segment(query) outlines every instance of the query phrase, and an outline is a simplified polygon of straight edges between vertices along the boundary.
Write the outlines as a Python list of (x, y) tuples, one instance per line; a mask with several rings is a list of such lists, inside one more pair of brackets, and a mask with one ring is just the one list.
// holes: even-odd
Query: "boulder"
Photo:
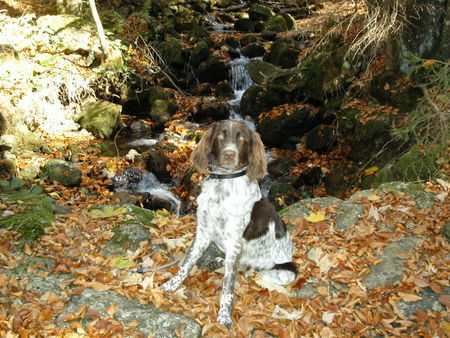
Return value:
[(243, 55), (249, 58), (253, 58), (262, 56), (265, 54), (265, 50), (263, 46), (260, 45), (255, 43), (251, 43), (243, 47), (241, 50), (242, 55)]
[(49, 159), (45, 164), (41, 175), (51, 180), (54, 180), (65, 186), (71, 187), (74, 186), (78, 186), (81, 182), (82, 173), (80, 169), (73, 163), (62, 160), (54, 159)]
[(149, 113), (149, 117), (155, 125), (155, 129), (160, 129), (164, 127), (165, 123), (169, 121), (172, 116), (179, 109), (173, 102), (165, 100), (161, 100), (157, 99), (159, 100), (155, 100)]
[(147, 151), (144, 155), (144, 162), (147, 170), (153, 173), (161, 183), (171, 183), (171, 177), (170, 173), (167, 169), (170, 163), (168, 156), (164, 153), (164, 148), (158, 145), (156, 145)]
[(299, 53), (299, 49), (298, 44), (295, 40), (289, 39), (281, 39), (272, 43), (267, 56), (265, 60), (269, 62), (274, 65), (278, 66), (284, 69), (289, 68), (296, 66)]
[(265, 25), (267, 30), (273, 31), (276, 32), (283, 32), (289, 30), (285, 19), (282, 15), (278, 14), (268, 19)]
[(171, 37), (160, 44), (158, 47), (162, 57), (168, 65), (173, 66), (177, 68), (183, 68), (185, 63), (185, 59), (184, 59), (182, 46), (179, 40), (175, 38)]
[(265, 21), (269, 19), (271, 17), (275, 15), (273, 11), (268, 7), (263, 5), (257, 4), (251, 4), (249, 11), (248, 9), (249, 18), (254, 21)]
[(229, 117), (230, 111), (230, 107), (226, 104), (218, 102), (206, 102), (201, 104), (197, 107), (197, 111), (193, 115), (193, 121), (199, 122), (210, 119), (217, 121), (225, 119)]
[(336, 128), (332, 126), (326, 125), (318, 125), (311, 130), (308, 134), (306, 144), (308, 149), (321, 153), (327, 153), (332, 150), (335, 146), (337, 142)]
[(241, 112), (255, 118), (261, 113), (269, 110), (278, 105), (282, 103), (283, 97), (279, 92), (259, 86), (254, 86), (247, 89), (244, 93), (241, 100), (240, 107)]
[(295, 166), (296, 162), (293, 158), (287, 157), (281, 157), (283, 158), (278, 158), (268, 163), (268, 167), (267, 167), (269, 174), (275, 177), (283, 177), (289, 174), (291, 167)]
[(292, 184), (296, 189), (298, 189), (305, 186), (311, 186), (319, 184), (322, 178), (322, 171), (320, 167), (318, 166), (313, 166), (301, 172), (301, 173), (295, 180)]
[(198, 76), (200, 81), (203, 82), (216, 83), (224, 80), (228, 80), (229, 66), (228, 62), (223, 58), (219, 56), (215, 55), (211, 55), (207, 60), (199, 64), (198, 71)]
[(248, 65), (248, 72), (253, 81), (260, 85), (268, 88), (277, 90), (285, 93), (289, 93), (293, 90), (294, 86), (291, 86), (289, 82), (292, 75), (292, 70), (284, 70), (270, 63), (260, 60), (251, 60)]
[(281, 210), (287, 206), (291, 205), (299, 200), (299, 196), (297, 192), (290, 183), (284, 182), (279, 183), (275, 183), (270, 187), (268, 197), (271, 202), (277, 211)]
[(301, 137), (318, 123), (316, 115), (316, 110), (314, 107), (306, 105), (301, 105), (296, 108), (292, 112), (279, 115), (272, 118), (268, 117), (259, 120), (256, 125), (258, 133), (259, 132), (264, 143), (268, 147), (278, 147), (291, 148), (293, 145), (290, 138), (296, 138), (298, 144)]
[(206, 61), (208, 58), (210, 54), (209, 48), (208, 44), (204, 41), (200, 39), (194, 46), (192, 50), (190, 58), (190, 62), (194, 67), (198, 67), (198, 66), (202, 61)]
[(259, 21), (254, 21), (247, 18), (242, 18), (237, 20), (236, 20), (234, 24), (234, 29), (238, 31), (249, 32), (262, 32), (265, 28), (265, 26), (263, 22)]
[(158, 86), (153, 86), (148, 89), (148, 96), (147, 100), (151, 106), (157, 100), (167, 100), (175, 98), (175, 96), (172, 91), (163, 88)]
[(101, 138), (109, 138), (119, 125), (122, 106), (106, 101), (97, 101), (90, 99), (83, 104), (83, 113), (78, 121), (83, 128), (90, 132), (95, 136)]
[[(136, 328), (138, 332), (144, 336), (161, 337), (173, 337), (175, 331), (179, 332), (182, 337), (199, 337), (201, 334), (201, 327), (196, 321), (181, 314), (162, 311), (151, 304), (142, 304), (137, 301), (131, 300), (111, 290), (105, 291), (97, 291), (89, 288), (84, 290), (81, 294), (74, 296), (68, 301), (66, 309), (58, 318), (59, 321), (68, 313), (74, 313), (84, 304), (89, 304), (89, 308), (94, 311), (99, 311), (101, 319), (108, 317), (108, 309), (112, 304), (118, 309), (114, 316), (119, 322), (126, 323), (133, 321), (138, 323)], [(92, 322), (97, 319), (87, 316), (80, 324), (82, 326)]]

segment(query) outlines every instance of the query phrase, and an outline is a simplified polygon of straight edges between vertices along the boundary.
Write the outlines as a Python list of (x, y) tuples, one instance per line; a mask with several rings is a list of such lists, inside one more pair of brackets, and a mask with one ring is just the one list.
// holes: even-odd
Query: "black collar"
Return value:
[(224, 174), (214, 173), (210, 173), (209, 178), (214, 179), (231, 179), (239, 177), (246, 175), (247, 171), (246, 169), (242, 170), (242, 171), (230, 174)]

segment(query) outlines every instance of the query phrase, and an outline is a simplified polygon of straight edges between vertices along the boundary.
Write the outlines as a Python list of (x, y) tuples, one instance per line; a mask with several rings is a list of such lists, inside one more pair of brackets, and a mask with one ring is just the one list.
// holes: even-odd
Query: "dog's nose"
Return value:
[(233, 161), (236, 155), (236, 152), (232, 150), (224, 150), (223, 152), (223, 156), (226, 161)]

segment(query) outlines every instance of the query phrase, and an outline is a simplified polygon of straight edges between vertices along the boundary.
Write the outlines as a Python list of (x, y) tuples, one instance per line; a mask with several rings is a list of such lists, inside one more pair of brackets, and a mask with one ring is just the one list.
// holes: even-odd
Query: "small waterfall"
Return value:
[[(240, 114), (240, 105), (241, 99), (245, 91), (256, 84), (251, 78), (248, 72), (247, 68), (250, 61), (253, 60), (243, 56), (239, 58), (235, 59), (230, 62), (231, 67), (230, 70), (230, 85), (234, 93), (234, 98), (228, 101), (230, 105), (230, 119), (242, 121), (246, 123), (250, 128), (254, 130), (255, 128), (254, 122), (250, 119), (243, 118)], [(259, 57), (253, 59), (263, 59)]]
[(112, 179), (114, 189), (116, 192), (127, 191), (134, 193), (148, 193), (152, 196), (160, 198), (169, 202), (173, 210), (179, 215), (181, 203), (179, 199), (173, 195), (168, 186), (169, 185), (162, 184), (153, 173), (143, 171), (137, 168), (129, 168), (119, 174), (115, 175)]

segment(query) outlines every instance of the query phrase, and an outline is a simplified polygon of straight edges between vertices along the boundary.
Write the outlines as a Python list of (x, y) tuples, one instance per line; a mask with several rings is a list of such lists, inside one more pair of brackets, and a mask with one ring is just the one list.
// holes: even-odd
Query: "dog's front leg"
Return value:
[(172, 277), (169, 281), (165, 282), (161, 287), (164, 292), (173, 291), (180, 287), (182, 283), (188, 275), (193, 266), (201, 256), (208, 246), (210, 242), (210, 238), (203, 236), (201, 232), (198, 232), (191, 247), (188, 252), (187, 256), (184, 261), (180, 269), (176, 275)]
[(218, 316), (217, 318), (218, 322), (230, 328), (233, 326), (231, 314), (233, 305), (234, 291), (234, 285), (237, 272), (237, 266), (239, 257), (241, 250), (240, 238), (235, 238), (229, 243), (233, 243), (233, 246), (227, 249), (224, 264), (225, 271), (223, 284), (222, 291), (220, 297), (220, 306)]

